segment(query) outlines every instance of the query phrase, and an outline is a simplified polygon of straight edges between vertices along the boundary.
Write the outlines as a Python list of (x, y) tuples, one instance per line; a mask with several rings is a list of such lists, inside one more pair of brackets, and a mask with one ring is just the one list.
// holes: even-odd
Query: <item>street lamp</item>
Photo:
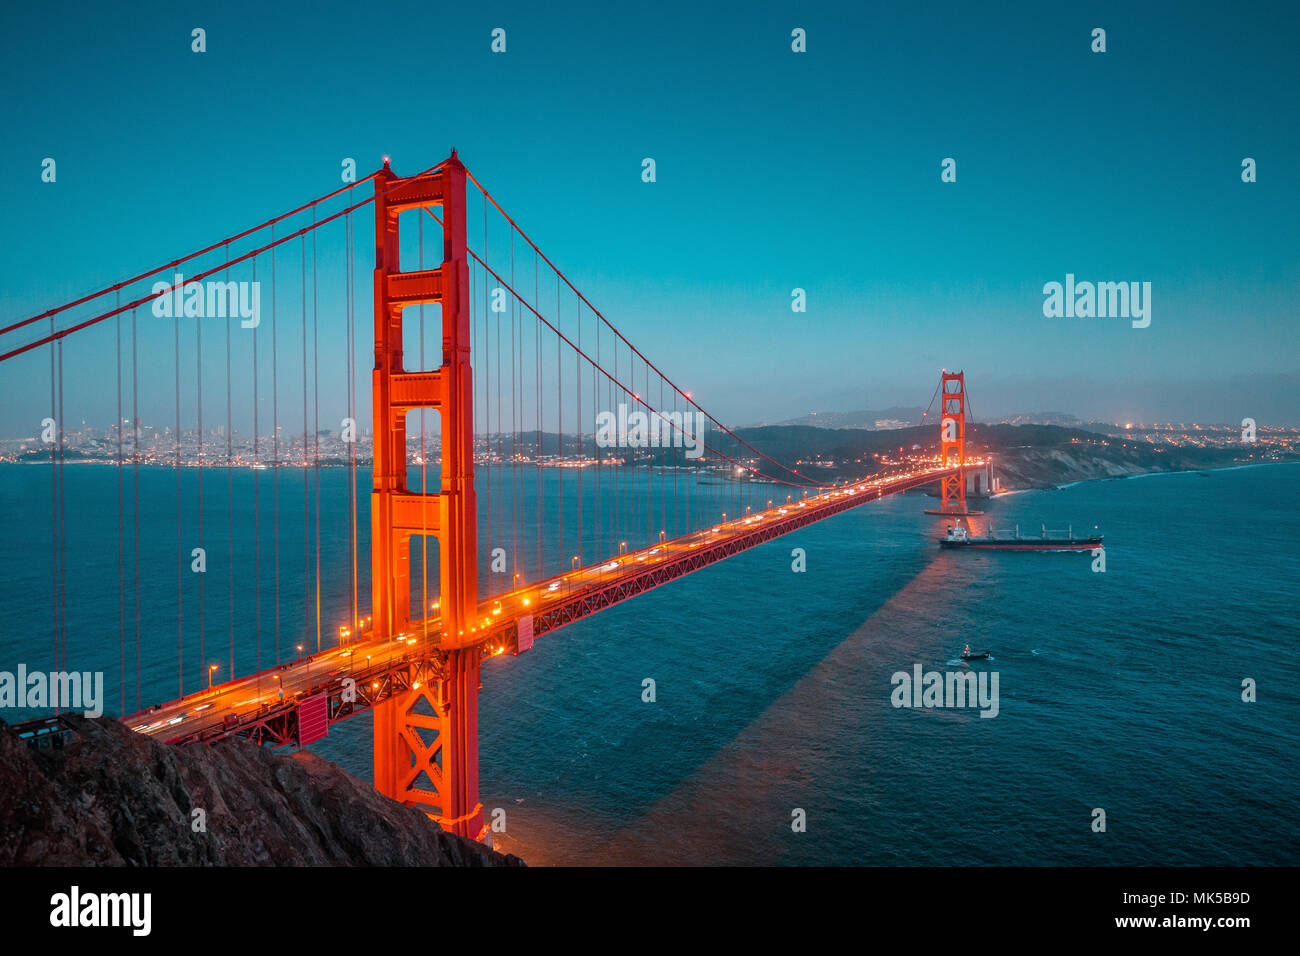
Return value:
[(220, 667), (216, 663), (208, 666), (208, 682), (209, 690), (213, 689), (212, 688), (213, 673)]

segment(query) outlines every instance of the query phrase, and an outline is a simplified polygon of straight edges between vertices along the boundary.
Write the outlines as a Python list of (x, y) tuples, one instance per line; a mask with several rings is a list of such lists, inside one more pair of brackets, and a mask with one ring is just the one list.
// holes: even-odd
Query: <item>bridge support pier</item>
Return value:
[[(478, 840), (486, 835), (478, 792), (477, 709), (481, 651), (470, 639), (477, 610), (477, 546), (473, 459), (472, 382), (470, 362), (470, 305), (466, 229), (466, 170), (454, 154), (430, 174), (402, 179), (385, 166), (375, 180), (376, 267), (374, 275), (375, 363), (373, 375), (374, 451), (372, 503), (372, 625), (375, 638), (401, 634), (411, 627), (409, 561), (410, 538), (416, 536), (436, 538), (440, 580), (439, 607), (440, 647), (425, 649), (441, 663), (441, 676), (396, 694), (374, 708), (374, 779), (377, 790), (406, 804), (421, 807), (449, 831)], [(437, 408), (441, 426), (441, 489), (435, 494), (420, 494), (407, 489), (406, 415), (411, 409)], [(437, 269), (402, 272), (399, 259), (399, 214), (442, 206), (444, 254)], [(403, 361), (403, 309), (424, 303), (442, 307), (442, 364), (437, 369), (407, 371)]]
[(423, 810), (448, 831), (475, 840), (486, 836), (482, 804), (478, 800), (478, 735), (477, 718), (481, 655), (477, 647), (450, 651), (442, 679), (393, 696), (373, 708), (374, 732), (374, 780), (377, 791)]

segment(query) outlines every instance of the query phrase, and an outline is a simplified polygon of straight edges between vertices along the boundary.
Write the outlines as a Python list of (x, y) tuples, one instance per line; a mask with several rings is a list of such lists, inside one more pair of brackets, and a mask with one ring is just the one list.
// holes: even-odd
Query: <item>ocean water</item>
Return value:
[[(504, 808), (506, 829), (493, 842), (533, 864), (1241, 865), (1299, 863), (1300, 690), (1286, 665), (1300, 635), (1300, 517), (1287, 497), (1300, 465), (1290, 464), (1097, 482), (1005, 496), (985, 506), (993, 526), (1101, 528), (1106, 536), (1106, 571), (1097, 574), (1090, 554), (941, 552), (935, 542), (947, 521), (920, 513), (933, 499), (899, 495), (821, 522), (546, 636), (524, 656), (486, 661), (480, 703), (481, 796), (488, 812)], [(117, 710), (122, 633), (117, 574), (117, 476), (112, 467), (68, 466), (69, 574), (67, 602), (69, 666), (106, 669), (111, 709)], [(8, 626), (0, 635), (0, 669), (51, 664), (49, 470), (41, 466), (0, 466), (0, 600)], [(171, 697), (177, 686), (175, 479), (167, 469), (140, 469), (145, 508), (142, 583), (143, 696)], [(967, 642), (994, 657), (972, 667), (998, 676), (998, 716), (980, 719), (978, 709), (894, 707), (892, 674), (913, 669), (960, 671), (957, 655)], [(301, 622), (315, 595), (304, 588), (302, 480), (282, 477), (281, 651), (315, 634)], [(252, 590), (259, 591), (262, 663), (274, 657), (272, 584), (252, 572), (254, 535), (235, 529), (237, 669), (251, 660)], [(362, 777), (370, 774), (370, 722), (364, 715), (338, 726), (314, 749)], [(204, 608), (207, 658), (228, 649), (227, 559), (210, 560)], [(346, 534), (322, 539), (322, 579), (351, 580)], [(322, 470), (322, 527), (338, 526), (343, 472)], [(186, 578), (180, 644), (197, 670), (197, 602)], [(208, 528), (225, 528), (224, 472), (205, 478)], [(133, 584), (127, 584), (127, 702), (135, 695)], [(344, 620), (350, 594), (325, 594), (323, 619)], [(806, 572), (792, 571), (793, 548), (805, 549)], [(1258, 685), (1255, 703), (1241, 700), (1246, 678)], [(655, 702), (641, 699), (645, 678), (655, 681)], [(1096, 810), (1105, 811), (1105, 833), (1092, 829)], [(273, 543), (262, 528), (262, 562)]]

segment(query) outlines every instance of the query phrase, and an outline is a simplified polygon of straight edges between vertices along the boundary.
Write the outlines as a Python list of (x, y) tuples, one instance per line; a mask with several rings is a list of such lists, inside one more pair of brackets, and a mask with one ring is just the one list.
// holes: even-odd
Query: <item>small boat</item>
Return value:
[(990, 658), (990, 652), (984, 651), (986, 652), (970, 653), (964, 653), (960, 656), (962, 660), (986, 660)]
[(939, 547), (953, 549), (981, 549), (1055, 551), (1076, 551), (1091, 550), (1102, 547), (1104, 537), (1099, 533), (1078, 537), (1073, 535), (1072, 526), (1065, 531), (1050, 531), (1044, 527), (1040, 536), (1022, 536), (1017, 525), (1013, 531), (992, 531), (988, 536), (971, 536), (963, 524), (948, 525), (946, 537), (939, 539)]

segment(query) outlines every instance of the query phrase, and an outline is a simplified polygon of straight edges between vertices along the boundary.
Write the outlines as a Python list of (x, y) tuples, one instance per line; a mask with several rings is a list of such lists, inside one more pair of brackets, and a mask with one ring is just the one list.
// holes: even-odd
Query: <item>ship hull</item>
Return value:
[(1102, 546), (1102, 537), (1047, 541), (1023, 540), (989, 540), (969, 539), (965, 541), (951, 541), (942, 538), (939, 543), (942, 548), (957, 549), (1030, 551), (1074, 551), (1091, 550)]

